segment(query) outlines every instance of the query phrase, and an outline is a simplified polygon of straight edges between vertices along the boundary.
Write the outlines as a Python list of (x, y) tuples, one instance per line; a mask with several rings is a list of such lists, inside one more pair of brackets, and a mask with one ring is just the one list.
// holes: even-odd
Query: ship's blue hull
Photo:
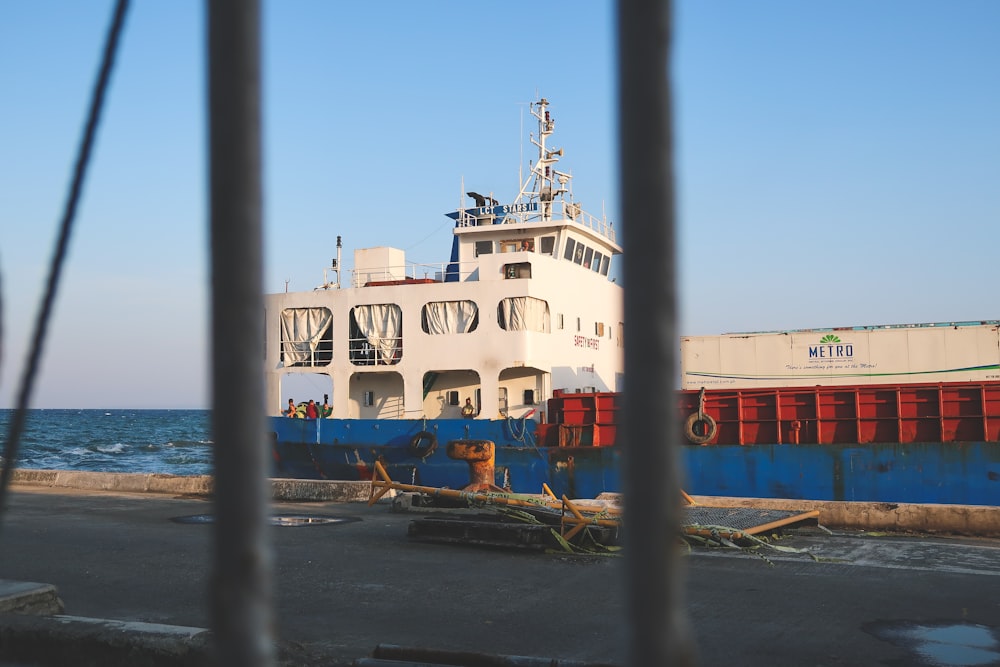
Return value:
[[(273, 417), (268, 420), (273, 436), (274, 474), (281, 477), (320, 479), (370, 480), (374, 461), (380, 460), (393, 481), (435, 487), (462, 488), (470, 482), (469, 465), (464, 461), (450, 459), (446, 453), (447, 442), (454, 440), (488, 440), (495, 443), (495, 484), (524, 493), (541, 493), (544, 482), (558, 495), (565, 494), (571, 497), (594, 497), (603, 491), (620, 491), (618, 447), (536, 447), (535, 422), (528, 420), (349, 420), (331, 419), (309, 420)], [(429, 437), (413, 440), (423, 433), (433, 434), (434, 448), (428, 452)]]
[(701, 495), (877, 502), (1000, 505), (1000, 442), (952, 442), (948, 443), (924, 443), (772, 445), (732, 445), (688, 446), (682, 448), (688, 492)]
[[(540, 493), (544, 482), (558, 495), (593, 498), (602, 492), (622, 492), (620, 448), (616, 446), (536, 447), (535, 423), (506, 420), (307, 420), (269, 417), (274, 439), (275, 476), (283, 477), (360, 480), (371, 479), (373, 463), (380, 459), (394, 481), (434, 487), (462, 488), (470, 482), (468, 464), (448, 458), (444, 450), (449, 440), (490, 440), (496, 444), (495, 483), (523, 493)], [(878, 502), (1000, 505), (1000, 442), (842, 445), (741, 445), (680, 446), (684, 490), (697, 495)], [(433, 433), (435, 447), (429, 451), (432, 439), (418, 434)]]

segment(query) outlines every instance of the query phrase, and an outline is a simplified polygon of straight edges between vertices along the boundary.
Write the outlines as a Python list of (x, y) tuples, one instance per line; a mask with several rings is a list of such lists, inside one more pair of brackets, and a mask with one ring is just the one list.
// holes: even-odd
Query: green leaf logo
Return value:
[(820, 342), (825, 344), (840, 343), (841, 341), (838, 336), (832, 334), (828, 334), (821, 339)]

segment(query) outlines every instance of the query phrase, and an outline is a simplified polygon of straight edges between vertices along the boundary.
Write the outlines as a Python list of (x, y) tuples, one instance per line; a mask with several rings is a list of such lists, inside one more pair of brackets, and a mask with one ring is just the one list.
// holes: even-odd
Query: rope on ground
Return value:
[(721, 546), (740, 550), (748, 554), (757, 556), (773, 567), (773, 562), (760, 552), (765, 548), (783, 553), (805, 555), (818, 563), (820, 559), (806, 549), (801, 549), (772, 543), (768, 539), (748, 534), (738, 529), (730, 527), (717, 525), (689, 524), (684, 526), (685, 532), (682, 537), (690, 546), (692, 542), (704, 546), (717, 547)]

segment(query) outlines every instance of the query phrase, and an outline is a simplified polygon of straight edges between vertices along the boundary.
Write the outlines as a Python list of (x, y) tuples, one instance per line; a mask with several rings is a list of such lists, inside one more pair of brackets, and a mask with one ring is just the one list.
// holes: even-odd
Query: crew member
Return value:
[(296, 417), (296, 408), (293, 399), (289, 397), (288, 402), (288, 406), (286, 410), (285, 410), (283, 414), (288, 417)]
[(475, 408), (472, 404), (470, 398), (466, 398), (466, 402), (461, 411), (462, 416), (467, 419), (472, 419), (475, 415)]
[(307, 419), (317, 419), (318, 415), (317, 406), (314, 400), (310, 399), (307, 405), (305, 415)]

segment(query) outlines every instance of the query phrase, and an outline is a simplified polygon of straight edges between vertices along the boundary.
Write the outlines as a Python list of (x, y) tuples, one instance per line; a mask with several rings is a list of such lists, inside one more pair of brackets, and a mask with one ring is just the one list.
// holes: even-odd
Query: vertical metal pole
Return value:
[(212, 316), (212, 386), (216, 524), (211, 600), (213, 625), (220, 664), (244, 667), (274, 664), (273, 612), (271, 606), (271, 553), (268, 518), (267, 448), (265, 440), (263, 375), (261, 369), (263, 346), (260, 66), (260, 8), (258, 0), (208, 0), (209, 101)]
[(678, 543), (680, 521), (680, 477), (674, 440), (678, 430), (674, 405), (678, 340), (676, 320), (676, 276), (670, 91), (668, 81), (671, 6), (669, 0), (618, 0), (619, 134), (624, 237), (625, 337), (625, 540), (626, 590), (630, 619), (629, 664), (635, 667), (654, 665), (690, 665), (694, 660), (681, 599), (683, 580)]

